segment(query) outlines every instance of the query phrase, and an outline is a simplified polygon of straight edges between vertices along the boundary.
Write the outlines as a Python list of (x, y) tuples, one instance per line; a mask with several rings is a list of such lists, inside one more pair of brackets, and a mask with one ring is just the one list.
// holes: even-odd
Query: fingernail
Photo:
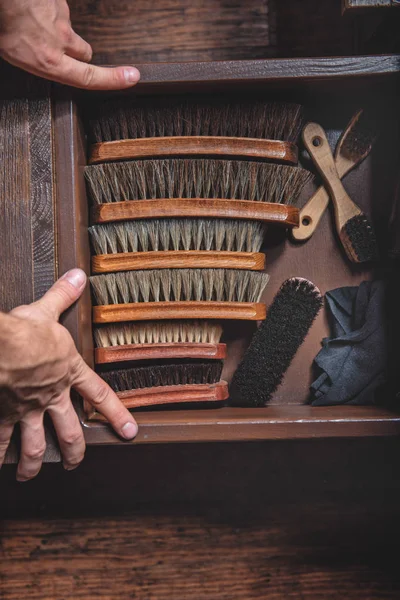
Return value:
[(83, 270), (79, 269), (73, 269), (69, 271), (61, 278), (66, 280), (77, 289), (80, 289), (85, 285), (86, 281), (86, 275)]
[(124, 438), (128, 439), (132, 439), (136, 436), (138, 432), (138, 428), (137, 424), (132, 422), (127, 422), (122, 428), (122, 433)]
[(130, 68), (124, 68), (124, 74), (125, 80), (127, 84), (133, 84), (138, 82), (140, 78), (140, 75), (139, 70), (133, 67), (128, 67)]
[(29, 478), (25, 478), (20, 476), (17, 476), (16, 479), (19, 482), (25, 482), (29, 480)]
[(65, 463), (63, 463), (63, 468), (68, 471), (70, 471), (74, 470), (78, 468), (79, 464), (75, 465), (69, 465)]

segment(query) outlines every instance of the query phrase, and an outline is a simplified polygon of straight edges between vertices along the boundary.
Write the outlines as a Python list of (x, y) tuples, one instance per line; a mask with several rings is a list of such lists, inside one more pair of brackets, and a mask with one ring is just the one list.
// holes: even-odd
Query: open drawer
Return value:
[[(326, 130), (332, 147), (354, 112), (372, 98), (385, 116), (382, 132), (369, 157), (345, 177), (345, 185), (354, 201), (373, 218), (384, 255), (400, 157), (399, 153), (398, 88), (400, 72), (400, 55), (320, 59), (279, 59), (231, 62), (139, 65), (142, 76), (140, 84), (128, 93), (145, 95), (178, 94), (189, 100), (203, 94), (252, 98), (281, 99), (300, 102), (304, 105), (307, 119), (320, 123)], [(322, 311), (292, 363), (270, 404), (264, 408), (220, 408), (197, 410), (158, 410), (134, 412), (140, 427), (136, 442), (214, 441), (382, 435), (400, 433), (400, 416), (388, 408), (343, 406), (315, 409), (307, 404), (312, 362), (328, 332), (326, 317)], [(88, 205), (83, 174), (83, 167), (87, 164), (85, 118), (92, 103), (99, 100), (98, 94), (80, 93), (73, 96), (60, 87), (55, 93), (54, 120), (58, 264), (59, 274), (77, 265), (90, 273), (90, 252), (88, 230)], [(311, 241), (300, 245), (287, 240), (267, 249), (267, 272), (272, 276), (262, 299), (268, 306), (284, 280), (293, 275), (308, 278), (324, 292), (344, 285), (357, 285), (365, 279), (380, 277), (390, 269), (385, 262), (373, 271), (348, 261), (337, 241), (331, 214), (327, 211)], [(93, 344), (91, 326), (91, 297), (89, 290), (63, 320), (88, 364), (93, 366)], [(232, 325), (227, 321), (224, 332), (229, 351), (222, 376), (229, 381), (254, 331), (255, 323), (247, 322)], [(79, 399), (77, 404), (88, 444), (121, 443), (105, 423), (87, 421)], [(299, 206), (306, 202), (314, 188), (314, 183), (303, 191)], [(301, 148), (301, 155), (307, 167), (313, 168)]]

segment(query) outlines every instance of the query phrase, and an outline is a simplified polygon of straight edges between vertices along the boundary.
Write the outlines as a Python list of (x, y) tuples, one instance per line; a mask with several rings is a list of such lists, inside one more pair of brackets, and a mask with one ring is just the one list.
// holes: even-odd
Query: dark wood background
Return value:
[[(74, 473), (64, 473), (60, 464), (46, 464), (37, 480), (22, 485), (15, 482), (15, 466), (5, 466), (0, 475), (0, 595), (3, 600), (83, 598), (160, 600), (166, 597), (206, 599), (299, 598), (307, 600), (344, 598), (365, 599), (400, 598), (398, 555), (400, 488), (399, 467), (400, 441), (396, 439), (331, 440), (229, 444), (195, 444), (89, 448), (84, 464)], [(72, 17), (76, 29), (94, 45), (96, 62), (188, 60), (326, 55), (393, 49), (392, 23), (381, 17), (340, 18), (340, 0), (310, 0), (306, 2), (253, 0), (230, 2), (223, 0), (94, 1), (71, 1)], [(41, 144), (49, 142), (49, 88), (28, 77), (12, 75), (15, 87), (6, 86), (11, 101), (3, 96), (1, 128), (5, 151), (1, 183), (1, 231), (15, 224), (16, 211), (23, 211), (24, 237), (21, 241), (28, 255), (35, 258), (15, 272), (0, 260), (1, 280), (8, 282), (5, 308), (35, 299), (54, 278), (54, 247), (51, 243), (53, 227), (50, 162)], [(18, 250), (10, 228), (2, 242), (5, 253)], [(31, 210), (40, 204), (40, 219)]]

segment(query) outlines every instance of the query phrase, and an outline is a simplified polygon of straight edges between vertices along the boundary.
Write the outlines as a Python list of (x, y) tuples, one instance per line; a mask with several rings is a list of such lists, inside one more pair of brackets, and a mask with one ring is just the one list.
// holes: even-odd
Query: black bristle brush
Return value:
[(305, 338), (323, 303), (323, 299), (317, 287), (309, 281), (301, 278), (291, 278), (284, 282), (268, 310), (266, 319), (256, 331), (246, 352), (234, 375), (229, 389), (230, 393), (230, 405), (235, 406), (262, 407), (269, 401), (281, 382), (292, 360)]
[[(168, 404), (187, 403), (221, 402), (228, 398), (228, 387), (226, 381), (220, 380), (223, 364), (222, 360), (214, 360), (210, 361), (203, 360), (196, 362), (185, 362), (173, 364), (153, 364), (149, 366), (144, 366), (101, 372), (101, 376), (117, 394), (124, 405), (128, 408), (136, 408)], [(88, 418), (102, 419), (101, 415), (92, 412)]]
[(124, 392), (129, 390), (165, 386), (212, 384), (219, 382), (222, 371), (223, 361), (211, 361), (190, 363), (160, 364), (136, 367), (132, 367), (124, 369), (112, 370), (101, 373), (101, 377), (106, 381), (115, 392)]
[(89, 122), (90, 137), (93, 144), (90, 150), (90, 163), (131, 158), (141, 158), (153, 156), (219, 155), (223, 144), (225, 156), (243, 156), (268, 159), (297, 165), (298, 155), (296, 143), (302, 124), (302, 106), (293, 103), (237, 102), (208, 98), (202, 102), (183, 102), (179, 99), (162, 98), (149, 100), (136, 98), (111, 100), (92, 107)]

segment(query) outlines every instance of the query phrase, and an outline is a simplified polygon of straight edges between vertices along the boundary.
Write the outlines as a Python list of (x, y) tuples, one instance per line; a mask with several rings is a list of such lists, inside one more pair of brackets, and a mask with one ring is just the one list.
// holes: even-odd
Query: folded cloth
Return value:
[(385, 287), (382, 281), (365, 281), (358, 287), (345, 287), (336, 289), (326, 293), (327, 308), (331, 323), (332, 337), (323, 339), (322, 348), (316, 357), (314, 363), (318, 377), (311, 386), (311, 405), (320, 406), (341, 404), (368, 405), (376, 403), (376, 391), (387, 381), (387, 338), (385, 314)]

